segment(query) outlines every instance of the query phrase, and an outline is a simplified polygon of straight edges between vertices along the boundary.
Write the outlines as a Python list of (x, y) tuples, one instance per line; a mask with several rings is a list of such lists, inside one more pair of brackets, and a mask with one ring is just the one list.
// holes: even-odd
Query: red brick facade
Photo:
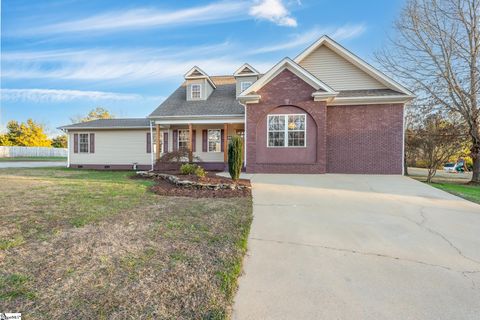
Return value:
[[(403, 130), (403, 105), (335, 106), (327, 107), (325, 102), (313, 102), (312, 93), (316, 90), (289, 70), (284, 70), (258, 91), (261, 96), (260, 103), (247, 105), (246, 129), (247, 133), (247, 173), (353, 173), (402, 174)], [(267, 148), (267, 114), (307, 113), (307, 142), (305, 148)]]
[(403, 166), (403, 104), (389, 104), (385, 105), (347, 106), (328, 106), (327, 111), (327, 172), (336, 173), (390, 174), (402, 174)]
[[(311, 94), (316, 90), (289, 70), (284, 70), (257, 92), (262, 96), (260, 102), (256, 104), (248, 104), (247, 109), (247, 121), (246, 125), (247, 135), (247, 172), (280, 173), (326, 173), (326, 102), (314, 102)], [(303, 148), (267, 148), (267, 115), (274, 113), (291, 113), (307, 113), (307, 146)]]

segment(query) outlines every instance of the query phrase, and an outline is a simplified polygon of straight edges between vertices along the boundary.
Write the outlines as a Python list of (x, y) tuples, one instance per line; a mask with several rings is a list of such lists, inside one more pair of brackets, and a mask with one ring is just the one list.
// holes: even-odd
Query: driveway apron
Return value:
[(397, 176), (349, 175), (273, 175), (255, 175), (252, 180), (253, 186), (254, 218), (249, 239), (249, 249), (244, 264), (244, 273), (240, 279), (233, 314), (233, 319), (467, 319), (480, 319), (480, 206), (406, 177)]

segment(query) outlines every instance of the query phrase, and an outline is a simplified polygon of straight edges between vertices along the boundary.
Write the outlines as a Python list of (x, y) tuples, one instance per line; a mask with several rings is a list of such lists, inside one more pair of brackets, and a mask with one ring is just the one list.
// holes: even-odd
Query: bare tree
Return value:
[(444, 118), (441, 114), (437, 113), (428, 115), (425, 119), (425, 121), (421, 126), (411, 130), (408, 134), (412, 134), (412, 136), (407, 138), (413, 140), (413, 146), (415, 146), (419, 152), (420, 159), (424, 160), (427, 165), (428, 172), (427, 181), (430, 183), (435, 174), (437, 169), (450, 159), (454, 155), (458, 153), (462, 146), (462, 135), (458, 124)]
[(386, 71), (408, 83), (414, 88), (420, 100), (424, 99), (431, 100), (445, 111), (451, 112), (460, 116), (466, 126), (471, 145), (471, 156), (473, 160), (473, 170), (472, 183), (480, 183), (480, 105), (479, 101), (480, 71), (480, 0), (409, 0), (395, 24), (396, 36), (389, 39), (390, 45), (376, 54), (377, 61), (384, 67)]

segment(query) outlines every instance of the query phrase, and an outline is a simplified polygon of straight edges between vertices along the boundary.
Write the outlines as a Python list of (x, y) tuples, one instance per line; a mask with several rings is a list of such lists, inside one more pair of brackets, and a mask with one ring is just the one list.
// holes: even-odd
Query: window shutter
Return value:
[(147, 153), (151, 153), (151, 134), (149, 131), (146, 135), (146, 151)]
[(94, 133), (90, 133), (90, 143), (89, 150), (90, 148), (89, 152), (91, 153), (94, 153), (95, 151), (95, 135)]
[(196, 130), (192, 130), (192, 151), (195, 152), (196, 152)]
[(207, 150), (208, 144), (208, 132), (207, 130), (203, 130), (202, 133), (202, 152), (207, 152), (208, 148)]
[(164, 132), (163, 138), (164, 152), (165, 153), (169, 152), (168, 151), (168, 132)]
[(224, 146), (225, 148), (224, 143), (224, 131), (222, 128), (221, 133), (221, 149), (222, 153), (224, 150)]
[(78, 134), (74, 134), (74, 153), (78, 153), (79, 141), (79, 136)]
[(178, 147), (178, 130), (173, 130), (173, 151), (176, 151)]

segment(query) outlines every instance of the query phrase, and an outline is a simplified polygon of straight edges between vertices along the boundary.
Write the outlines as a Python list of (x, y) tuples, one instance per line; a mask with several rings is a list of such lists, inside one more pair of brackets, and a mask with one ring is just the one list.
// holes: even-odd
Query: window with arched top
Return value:
[(272, 114), (267, 116), (267, 143), (268, 147), (306, 147), (306, 114)]

